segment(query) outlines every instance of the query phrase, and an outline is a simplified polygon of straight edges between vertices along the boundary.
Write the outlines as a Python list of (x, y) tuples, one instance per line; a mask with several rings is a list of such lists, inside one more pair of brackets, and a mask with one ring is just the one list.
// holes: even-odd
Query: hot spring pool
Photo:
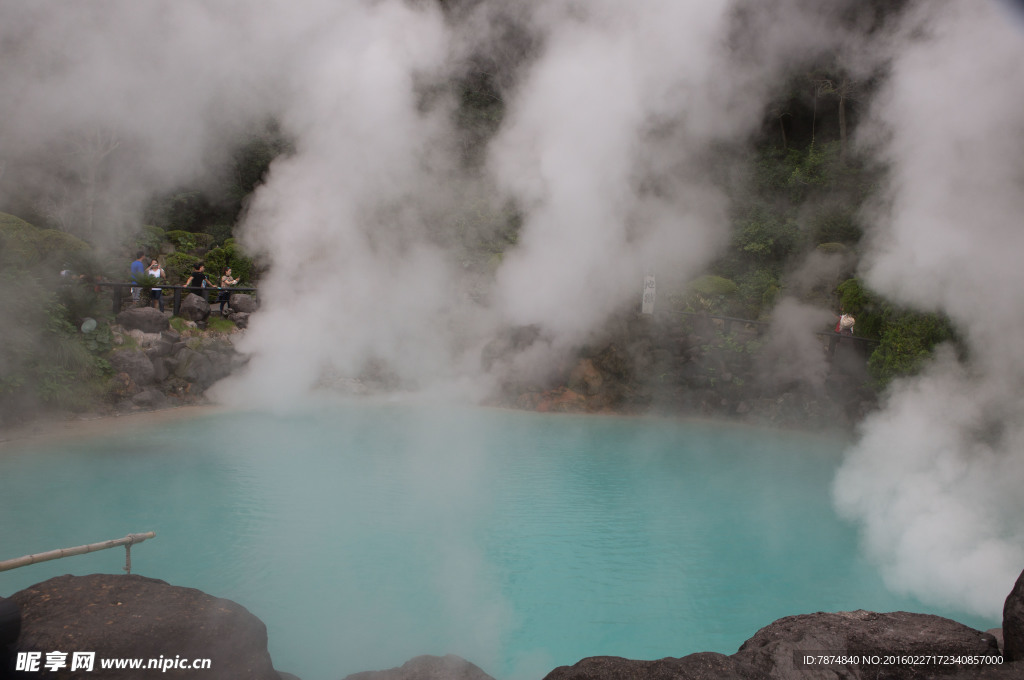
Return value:
[[(0, 449), (0, 560), (152, 530), (158, 537), (132, 550), (134, 572), (237, 601), (266, 622), (274, 665), (308, 680), (340, 679), (352, 672), (393, 667), (419, 654), (459, 654), (499, 679), (540, 678), (551, 669), (595, 654), (650, 659), (708, 650), (729, 653), (773, 619), (790, 614), (856, 609), (909, 610), (945, 615), (982, 629), (998, 625), (890, 594), (874, 567), (859, 557), (856, 530), (840, 521), (830, 506), (830, 485), (843, 445), (820, 437), (701, 423), (416, 406), (358, 404), (322, 406), (299, 415), (220, 413), (88, 441), (9, 444)], [(121, 572), (125, 551), (117, 549), (0, 572), (0, 596), (63, 573)]]

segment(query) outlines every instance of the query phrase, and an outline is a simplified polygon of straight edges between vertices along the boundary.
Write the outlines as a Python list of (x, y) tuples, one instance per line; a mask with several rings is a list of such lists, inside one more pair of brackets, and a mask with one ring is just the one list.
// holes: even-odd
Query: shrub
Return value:
[(204, 227), (213, 238), (215, 243), (224, 243), (232, 237), (232, 224), (215, 224)]
[(937, 314), (924, 314), (912, 312), (893, 312), (889, 314), (882, 332), (880, 344), (869, 358), (868, 365), (869, 372), (880, 389), (896, 378), (916, 374), (930, 357), (938, 344), (953, 339), (954, 335), (951, 326), (947, 320)]
[(756, 207), (749, 210), (737, 222), (734, 243), (736, 248), (759, 262), (775, 262), (782, 261), (795, 251), (801, 239), (801, 232), (794, 221), (775, 211), (762, 207)]
[(859, 241), (863, 233), (854, 213), (849, 208), (833, 207), (820, 212), (812, 218), (810, 228), (815, 243), (839, 243), (854, 244)]
[(684, 299), (685, 307), (691, 310), (696, 310), (719, 313), (727, 311), (728, 304), (731, 298), (735, 296), (738, 290), (737, 284), (726, 278), (714, 275), (705, 275), (691, 282), (687, 287), (687, 292)]
[(41, 229), (12, 215), (0, 213), (0, 263), (13, 267), (29, 267), (39, 264), (58, 270), (66, 262), (79, 259), (91, 253), (92, 247), (84, 241), (66, 233), (50, 229)]
[(197, 257), (184, 252), (175, 252), (168, 256), (164, 265), (168, 282), (173, 285), (179, 285), (184, 284), (193, 269), (194, 265), (202, 260)]
[(152, 254), (159, 252), (165, 240), (165, 234), (164, 230), (158, 227), (144, 224), (127, 245), (132, 252), (140, 249)]
[(858, 279), (854, 278), (845, 281), (836, 288), (840, 296), (840, 305), (842, 310), (853, 315), (856, 320), (856, 335), (874, 339), (879, 338), (885, 321), (886, 306), (883, 301), (874, 294), (863, 287)]
[(210, 234), (189, 232), (182, 230), (172, 230), (165, 233), (165, 238), (174, 245), (177, 251), (182, 251), (194, 255), (201, 255), (210, 249), (213, 245), (215, 241), (214, 237)]
[(705, 296), (725, 296), (732, 295), (739, 291), (736, 283), (728, 279), (719, 276), (711, 275), (706, 275), (692, 281), (689, 286), (690, 290)]
[(764, 310), (769, 309), (774, 306), (775, 299), (781, 288), (778, 278), (770, 268), (756, 268), (741, 275), (738, 280), (740, 310), (737, 310), (737, 315), (747, 318), (759, 318)]

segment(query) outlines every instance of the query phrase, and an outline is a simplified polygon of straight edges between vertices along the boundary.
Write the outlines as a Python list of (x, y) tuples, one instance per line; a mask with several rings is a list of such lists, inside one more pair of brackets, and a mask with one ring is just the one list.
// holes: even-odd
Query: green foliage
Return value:
[(222, 333), (230, 333), (236, 328), (236, 324), (231, 320), (211, 315), (207, 320), (207, 330)]
[(166, 240), (173, 244), (177, 251), (183, 251), (187, 252), (193, 250), (197, 247), (197, 243), (193, 233), (185, 230), (176, 229), (165, 232), (165, 236)]
[(198, 233), (181, 230), (173, 230), (166, 232), (165, 238), (174, 245), (177, 251), (182, 251), (194, 255), (201, 255), (210, 249), (214, 245), (215, 241), (214, 236), (204, 233)]
[(881, 335), (881, 342), (868, 360), (868, 368), (878, 387), (884, 387), (895, 378), (916, 374), (931, 356), (936, 345), (953, 339), (954, 334), (948, 321), (940, 315), (890, 311)]
[(840, 298), (840, 308), (845, 312), (853, 315), (856, 320), (855, 332), (859, 336), (874, 339), (879, 339), (886, 320), (887, 305), (875, 294), (863, 287), (858, 279), (852, 278), (841, 283), (837, 288)]
[(815, 248), (819, 251), (826, 254), (844, 254), (850, 252), (850, 248), (846, 244), (831, 242), (829, 243), (821, 243)]
[(206, 233), (194, 233), (193, 236), (195, 240), (197, 249), (201, 251), (206, 251), (213, 247), (216, 241), (215, 237), (213, 235)]
[(749, 270), (738, 278), (739, 304), (741, 308), (736, 310), (736, 314), (741, 317), (755, 319), (760, 318), (763, 311), (771, 309), (781, 288), (777, 275), (769, 268), (762, 267)]
[(151, 256), (159, 252), (165, 239), (165, 234), (164, 230), (158, 227), (150, 225), (143, 225), (130, 241), (127, 245), (132, 252), (134, 252), (141, 249)]
[(837, 288), (843, 310), (856, 318), (856, 332), (858, 336), (879, 339), (879, 344), (869, 357), (868, 368), (876, 386), (882, 388), (896, 378), (914, 374), (924, 365), (938, 344), (955, 339), (955, 333), (948, 319), (936, 314), (923, 313), (896, 306), (861, 285), (858, 279), (853, 278), (841, 283)]
[(233, 276), (241, 282), (239, 285), (247, 285), (252, 284), (255, 266), (252, 260), (241, 253), (241, 249), (235, 245), (233, 238), (230, 243), (226, 243), (222, 246), (213, 249), (206, 254), (206, 270), (215, 281), (219, 284), (219, 278), (224, 272), (227, 267), (231, 267)]
[(113, 335), (110, 329), (109, 323), (99, 323), (94, 331), (82, 334), (82, 344), (91, 352), (97, 356), (99, 368), (105, 373), (109, 372), (110, 368), (109, 362), (99, 357), (108, 353), (113, 347)]
[(803, 196), (807, 187), (819, 187), (828, 186), (832, 180), (831, 172), (838, 159), (839, 148), (837, 143), (817, 144), (813, 140), (804, 153), (796, 152), (792, 153), (786, 158), (792, 168), (786, 184), (792, 190), (795, 196)]
[(192, 329), (187, 325), (186, 320), (180, 317), (175, 316), (170, 319), (170, 327), (180, 334), (184, 334), (190, 332)]
[(70, 282), (63, 282), (57, 288), (57, 299), (66, 311), (66, 316), (70, 323), (77, 327), (86, 318), (101, 319), (110, 314), (110, 308), (109, 299), (104, 298), (90, 285), (85, 285), (73, 278)]
[(714, 275), (706, 275), (696, 279), (688, 284), (682, 302), (685, 309), (691, 311), (705, 311), (711, 313), (721, 313), (728, 312), (728, 306), (732, 298), (736, 295), (738, 288), (736, 283), (726, 278)]
[(782, 261), (795, 251), (801, 238), (799, 229), (794, 221), (764, 207), (753, 207), (737, 221), (734, 247), (759, 262)]
[(184, 284), (193, 269), (194, 265), (201, 261), (199, 257), (183, 252), (175, 252), (167, 257), (164, 266), (168, 282), (173, 285), (180, 285)]
[(181, 230), (192, 231), (202, 227), (202, 218), (211, 212), (210, 200), (202, 190), (190, 189), (165, 195), (154, 200), (147, 211), (146, 217), (154, 224), (166, 228), (175, 227)]
[(206, 266), (206, 271), (214, 282), (219, 282), (219, 277), (223, 274), (224, 270), (228, 265), (229, 257), (226, 249), (222, 247), (216, 247), (208, 252), (205, 256), (204, 262)]
[(73, 235), (51, 229), (40, 229), (12, 215), (0, 212), (0, 265), (7, 267), (30, 267), (41, 265), (58, 271), (65, 262), (81, 260), (92, 252), (92, 246)]
[(213, 224), (205, 227), (207, 233), (213, 237), (215, 243), (223, 243), (232, 239), (233, 228), (231, 224)]
[(821, 210), (811, 219), (810, 226), (813, 241), (818, 244), (830, 243), (856, 244), (864, 234), (854, 212), (848, 206), (838, 205)]
[(0, 421), (15, 417), (34, 403), (65, 409), (81, 410), (87, 408), (97, 396), (104, 369), (109, 367), (83, 340), (83, 335), (69, 318), (69, 311), (57, 301), (57, 297), (43, 281), (33, 275), (30, 269), (0, 271), (0, 284), (8, 294), (0, 298), (0, 317), (18, 320), (17, 324), (5, 324), (0, 331)]
[(710, 297), (723, 297), (735, 294), (738, 290), (737, 284), (730, 280), (719, 276), (711, 275), (706, 275), (696, 279), (688, 285), (693, 292)]
[(233, 165), (229, 194), (231, 199), (239, 203), (263, 183), (273, 161), (278, 157), (291, 151), (292, 145), (275, 122), (271, 121), (262, 129), (249, 135), (239, 143), (232, 155)]

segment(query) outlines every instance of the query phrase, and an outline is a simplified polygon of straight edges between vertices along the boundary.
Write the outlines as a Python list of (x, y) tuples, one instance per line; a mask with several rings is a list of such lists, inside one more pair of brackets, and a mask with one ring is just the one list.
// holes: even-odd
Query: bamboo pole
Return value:
[(155, 532), (129, 534), (123, 538), (116, 539), (69, 548), (60, 549), (21, 557), (8, 560), (0, 561), (0, 572), (32, 564), (121, 546), (125, 546), (126, 550), (133, 544), (155, 537)]

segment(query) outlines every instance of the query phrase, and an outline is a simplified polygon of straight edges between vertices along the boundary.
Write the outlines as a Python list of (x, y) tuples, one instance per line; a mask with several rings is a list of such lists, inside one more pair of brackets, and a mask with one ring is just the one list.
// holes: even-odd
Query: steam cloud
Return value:
[(890, 196), (878, 212), (872, 250), (866, 272), (870, 284), (888, 295), (914, 305), (946, 312), (965, 336), (971, 356), (962, 363), (951, 352), (941, 353), (921, 378), (899, 382), (889, 395), (887, 408), (869, 418), (837, 478), (834, 489), (840, 509), (863, 524), (869, 550), (881, 562), (890, 585), (930, 601), (957, 606), (995, 619), (1024, 562), (1024, 535), (1019, 522), (1024, 506), (1017, 490), (1024, 479), (1021, 445), (1024, 440), (1024, 345), (1019, 341), (1022, 321), (1015, 302), (1024, 280), (1017, 258), (1024, 241), (1016, 220), (1024, 208), (1020, 189), (1024, 87), (1009, 74), (1024, 55), (1024, 31), (1000, 3), (922, 3), (891, 40), (892, 73), (868, 129), (876, 133), (866, 140), (884, 150), (892, 172)]
[[(892, 71), (861, 142), (875, 146), (892, 167), (890, 194), (876, 208), (867, 277), (882, 294), (949, 314), (971, 345), (967, 364), (945, 354), (920, 378), (896, 385), (885, 410), (869, 419), (835, 483), (838, 506), (864, 526), (866, 542), (894, 586), (991, 616), (1024, 561), (1018, 490), (1024, 476), (1018, 452), (1024, 440), (1024, 350), (1019, 313), (1021, 232), (1010, 221), (1024, 209), (1020, 183), (1022, 89), (1017, 74), (1024, 34), (997, 2), (918, 2), (898, 31), (858, 38), (844, 30), (824, 3), (794, 0), (766, 3), (717, 0), (466, 3), (449, 17), (431, 2), (276, 0), (254, 4), (224, 1), (160, 4), (105, 0), (86, 3), (50, 1), (0, 7), (0, 42), (6, 67), (0, 77), (0, 199), (57, 187), (45, 196), (58, 223), (62, 210), (90, 208), (97, 229), (123, 235), (147, 195), (216, 172), (225, 140), (253, 122), (274, 115), (296, 141), (294, 153), (276, 162), (239, 228), (242, 242), (272, 265), (261, 287), (263, 308), (244, 339), (252, 370), (218, 386), (224, 401), (284, 403), (306, 393), (328, 370), (350, 376), (379, 361), (408, 384), (474, 397), (488, 389), (479, 367), (480, 349), (501, 327), (532, 323), (542, 328), (548, 345), (527, 355), (532, 364), (579, 342), (622, 306), (638, 299), (644, 269), (655, 268), (660, 283), (693, 277), (728, 239), (721, 149), (755, 130), (771, 92), (792, 65), (829, 49), (870, 68), (887, 59)], [(513, 21), (537, 37), (535, 52), (515, 67), (504, 91), (506, 118), (487, 150), (483, 172), (468, 176), (460, 165), (453, 97), (443, 86), (500, 21)], [(454, 241), (453, 218), (470, 203), (496, 211), (512, 200), (526, 215), (518, 245), (507, 252), (486, 295), (471, 297)], [(64, 196), (50, 156), (75, 154), (77, 172), (103, 171), (93, 195)], [(788, 303), (779, 319), (813, 319), (813, 312)], [(801, 379), (818, 383), (821, 368), (812, 366)]]

